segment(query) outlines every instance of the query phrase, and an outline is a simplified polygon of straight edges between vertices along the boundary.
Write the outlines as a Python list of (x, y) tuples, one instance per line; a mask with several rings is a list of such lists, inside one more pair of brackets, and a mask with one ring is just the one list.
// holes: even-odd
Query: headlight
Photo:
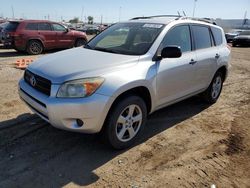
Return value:
[(81, 98), (89, 96), (93, 94), (101, 85), (104, 81), (104, 78), (97, 77), (95, 78), (90, 78), (77, 80), (66, 82), (61, 86), (57, 94), (57, 97), (64, 98)]

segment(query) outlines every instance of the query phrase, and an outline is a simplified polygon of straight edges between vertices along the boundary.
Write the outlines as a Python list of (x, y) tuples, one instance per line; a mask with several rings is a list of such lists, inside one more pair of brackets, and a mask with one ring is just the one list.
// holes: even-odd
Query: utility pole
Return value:
[(119, 23), (121, 20), (121, 11), (122, 7), (120, 5), (119, 10)]
[(243, 26), (247, 24), (247, 11), (245, 11), (243, 20), (242, 27), (245, 27)]
[(197, 0), (194, 0), (193, 13), (192, 17), (193, 15), (193, 18), (195, 14), (196, 4)]
[(81, 20), (83, 23), (83, 17), (84, 7), (82, 5), (81, 16)]
[(12, 18), (14, 19), (15, 16), (14, 11), (13, 5), (11, 5), (12, 13)]

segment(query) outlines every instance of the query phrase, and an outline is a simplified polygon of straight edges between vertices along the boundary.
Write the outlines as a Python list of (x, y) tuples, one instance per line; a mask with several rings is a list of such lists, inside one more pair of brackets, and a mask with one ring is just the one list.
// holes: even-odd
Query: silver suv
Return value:
[(115, 148), (120, 149), (125, 148), (134, 143), (146, 122), (147, 115), (157, 110), (187, 98), (201, 93), (205, 100), (210, 103), (215, 103), (219, 97), (227, 74), (230, 51), (227, 46), (223, 31), (219, 26), (189, 18), (179, 17), (160, 17), (135, 18), (129, 21), (115, 24), (95, 37), (85, 46), (60, 52), (42, 57), (28, 67), (19, 83), (19, 92), (20, 96), (34, 112), (57, 128), (78, 132), (91, 133), (103, 132), (105, 139)]

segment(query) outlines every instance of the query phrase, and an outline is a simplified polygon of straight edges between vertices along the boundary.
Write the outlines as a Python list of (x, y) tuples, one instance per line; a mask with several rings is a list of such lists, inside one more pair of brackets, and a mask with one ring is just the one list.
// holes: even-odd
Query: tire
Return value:
[(210, 104), (212, 104), (216, 103), (221, 93), (223, 85), (223, 74), (220, 72), (216, 72), (215, 76), (214, 76), (212, 81), (206, 91), (202, 93), (205, 100), (207, 102)]
[(123, 99), (117, 103), (112, 108), (106, 120), (103, 135), (106, 141), (109, 145), (115, 149), (124, 149), (129, 147), (134, 144), (145, 124), (147, 117), (147, 109), (144, 100), (137, 96), (129, 96)]
[(238, 45), (236, 43), (232, 43), (232, 46), (235, 47)]
[(85, 39), (77, 39), (75, 43), (75, 47), (77, 47), (85, 45), (87, 42)]
[(27, 47), (27, 53), (31, 55), (37, 55), (42, 53), (43, 51), (43, 46), (41, 42), (37, 40), (32, 40), (28, 42)]

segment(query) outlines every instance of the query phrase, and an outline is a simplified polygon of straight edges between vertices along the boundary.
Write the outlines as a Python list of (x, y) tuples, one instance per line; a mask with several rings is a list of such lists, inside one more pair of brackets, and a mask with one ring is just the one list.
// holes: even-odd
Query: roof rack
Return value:
[(131, 19), (131, 20), (146, 19), (155, 18), (164, 17), (175, 18), (175, 20), (182, 20), (189, 19), (197, 21), (200, 21), (208, 23), (215, 25), (217, 25), (216, 22), (215, 22), (209, 18), (203, 18), (189, 17), (177, 15), (156, 15), (156, 16), (136, 17)]
[(136, 17), (131, 19), (131, 20), (146, 19), (154, 18), (163, 17), (178, 18), (182, 17), (179, 15), (156, 15), (154, 16), (149, 16), (143, 17), (145, 16), (141, 17)]
[(208, 23), (215, 25), (217, 25), (216, 22), (215, 23), (212, 19), (208, 18), (203, 18), (189, 17), (179, 17), (178, 20), (182, 20), (189, 19), (197, 21), (200, 21)]

